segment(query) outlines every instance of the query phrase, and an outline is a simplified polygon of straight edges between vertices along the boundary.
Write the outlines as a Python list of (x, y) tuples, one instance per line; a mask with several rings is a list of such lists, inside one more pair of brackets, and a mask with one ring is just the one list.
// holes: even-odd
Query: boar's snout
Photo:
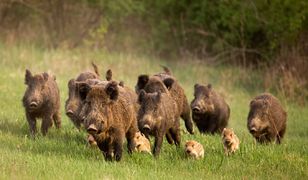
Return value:
[(34, 109), (38, 107), (38, 103), (36, 101), (32, 101), (30, 104), (30, 108), (33, 108)]
[(147, 124), (146, 123), (143, 127), (143, 131), (145, 132), (149, 132), (151, 129), (149, 125)]
[(91, 134), (94, 134), (98, 131), (95, 125), (94, 124), (90, 124), (88, 128), (87, 127), (87, 132)]
[(192, 112), (199, 113), (201, 112), (201, 108), (197, 106), (195, 106), (191, 109), (194, 111)]
[(251, 134), (255, 134), (257, 131), (258, 130), (254, 127), (250, 127), (249, 130)]
[(68, 111), (67, 109), (66, 115), (69, 117), (73, 117), (74, 113), (73, 111), (69, 109)]

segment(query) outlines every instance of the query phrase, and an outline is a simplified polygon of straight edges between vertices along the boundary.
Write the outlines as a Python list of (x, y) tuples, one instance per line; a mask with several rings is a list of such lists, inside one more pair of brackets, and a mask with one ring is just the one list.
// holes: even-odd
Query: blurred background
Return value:
[(0, 0), (0, 43), (6, 48), (29, 44), (38, 48), (47, 49), (89, 49), (113, 53), (116, 52), (145, 55), (164, 59), (168, 61), (194, 60), (202, 61), (214, 66), (227, 64), (253, 70), (257, 69), (262, 71), (262, 88), (266, 91), (276, 92), (303, 105), (308, 98), (308, 18), (308, 0), (302, 0), (207, 0), (125, 0), (43, 0)]

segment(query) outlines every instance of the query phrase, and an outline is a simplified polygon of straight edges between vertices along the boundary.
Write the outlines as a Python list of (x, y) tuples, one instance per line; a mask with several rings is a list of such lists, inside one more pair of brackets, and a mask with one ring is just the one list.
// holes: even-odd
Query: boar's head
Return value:
[(45, 73), (34, 75), (29, 71), (31, 70), (26, 69), (25, 78), (25, 84), (27, 85), (27, 89), (25, 93), (24, 100), (25, 105), (28, 110), (33, 111), (40, 108), (45, 101), (45, 100), (48, 95), (48, 91), (45, 90), (48, 88), (46, 84), (48, 80), (49, 76), (48, 73)]
[(250, 110), (248, 116), (248, 121), (247, 125), (250, 132), (254, 137), (260, 137), (265, 135), (270, 125), (269, 108), (269, 101), (266, 99), (255, 99), (250, 102)]
[(142, 133), (148, 135), (148, 134), (155, 126), (155, 125), (161, 121), (163, 113), (162, 113), (161, 100), (161, 93), (159, 92), (151, 93), (147, 93), (143, 90), (141, 90), (139, 94), (138, 101), (141, 106), (140, 107), (138, 114), (138, 126)]
[(108, 130), (110, 123), (112, 119), (112, 114), (110, 106), (117, 101), (119, 93), (118, 84), (112, 81), (105, 86), (97, 85), (92, 86), (86, 83), (81, 83), (80, 86), (79, 91), (81, 99), (84, 99), (82, 109), (80, 115), (82, 117), (84, 125), (88, 133), (93, 134), (98, 134), (107, 130)]
[(79, 92), (79, 84), (73, 79), (71, 79), (68, 83), (69, 95), (68, 99), (66, 101), (65, 107), (66, 111), (66, 115), (72, 120), (76, 127), (80, 128), (80, 124), (81, 118), (80, 120), (79, 114), (81, 110), (82, 102)]
[(171, 78), (164, 79), (163, 82), (159, 77), (155, 76), (150, 77), (147, 75), (141, 75), (138, 77), (138, 81), (136, 87), (135, 85), (135, 90), (138, 95), (143, 88), (146, 92), (151, 93), (157, 92), (166, 93), (172, 86), (174, 82), (175, 81)]
[(209, 84), (207, 86), (196, 84), (195, 83), (194, 90), (194, 98), (192, 102), (191, 103), (191, 108), (194, 114), (195, 113), (209, 113), (214, 112), (215, 108), (214, 107), (214, 100), (212, 86), (213, 85)]

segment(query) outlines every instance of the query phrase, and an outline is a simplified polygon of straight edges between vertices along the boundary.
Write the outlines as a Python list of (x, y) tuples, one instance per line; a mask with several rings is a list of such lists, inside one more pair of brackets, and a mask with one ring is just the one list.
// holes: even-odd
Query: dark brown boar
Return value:
[(248, 121), (247, 125), (248, 129), (258, 142), (263, 143), (267, 143), (276, 140), (276, 144), (280, 144), (282, 139), (284, 136), (286, 129), (287, 114), (281, 105), (278, 99), (272, 95), (268, 93), (264, 93), (254, 98), (250, 103), (250, 110), (248, 116)]
[(89, 71), (83, 72), (78, 75), (76, 79), (76, 81), (84, 81), (88, 79), (99, 79), (100, 74), (99, 74), (97, 66), (93, 63), (92, 64), (94, 71), (94, 72)]
[(201, 133), (210, 133), (212, 134), (217, 133), (221, 133), (223, 129), (227, 126), (229, 119), (230, 113), (230, 109), (228, 105), (225, 101), (222, 96), (215, 92), (210, 83), (207, 86), (195, 84), (194, 89), (194, 98), (191, 104), (192, 114), (193, 120)]
[[(68, 82), (69, 96), (67, 100), (66, 101), (65, 106), (66, 114), (70, 119), (72, 121), (76, 128), (80, 129), (81, 125), (81, 118), (80, 120), (79, 115), (81, 108), (81, 101), (79, 96), (78, 87), (76, 84), (76, 82), (81, 82), (86, 81), (90, 79), (99, 80), (99, 74), (97, 66), (93, 63), (92, 64), (94, 71), (94, 72), (87, 71), (79, 74), (76, 79), (72, 79)], [(90, 82), (89, 83), (93, 84), (96, 82), (94, 81)], [(109, 73), (108, 76), (110, 76)], [(107, 73), (106, 76), (107, 78)]]
[(179, 113), (177, 113), (177, 104), (169, 94), (165, 93), (157, 92), (151, 93), (147, 93), (142, 89), (139, 94), (138, 100), (140, 107), (138, 114), (138, 124), (139, 130), (147, 136), (152, 135), (155, 137), (155, 140), (153, 152), (154, 156), (158, 156), (160, 152), (164, 136), (166, 135), (168, 142), (174, 141), (175, 145), (179, 146), (181, 141), (180, 130)]
[(27, 86), (27, 88), (23, 98), (23, 105), (25, 109), (26, 117), (29, 124), (30, 130), (31, 135), (34, 137), (36, 133), (36, 118), (42, 118), (41, 131), (43, 135), (46, 135), (48, 131), (48, 128), (52, 126), (53, 120), (57, 128), (61, 128), (60, 106), (60, 99), (59, 90), (54, 76), (52, 76), (44, 72), (44, 73), (33, 75), (27, 68), (25, 76), (25, 83)]
[[(97, 75), (96, 77), (94, 73), (90, 72), (81, 73), (76, 79), (76, 80), (72, 79), (68, 82), (69, 96), (65, 103), (66, 114), (70, 119), (73, 123), (77, 129), (80, 129), (82, 123), (82, 119), (79, 115), (82, 107), (82, 99), (85, 99), (85, 95), (81, 93), (82, 96), (84, 96), (83, 98), (81, 97), (79, 92), (80, 90), (79, 83), (86, 83), (90, 85), (100, 84), (101, 85), (105, 85), (110, 81), (112, 80), (112, 72), (109, 68), (106, 73), (106, 77), (107, 81), (102, 80), (98, 79), (97, 67), (95, 71)], [(124, 82), (120, 82), (119, 84), (120, 86), (124, 86)], [(133, 94), (132, 97), (135, 98), (136, 103), (137, 101), (137, 96), (133, 97)], [(135, 94), (131, 89), (130, 91), (131, 93)], [(97, 65), (93, 64), (94, 68), (95, 66)], [(129, 90), (126, 86), (127, 90)]]
[(121, 160), (122, 155), (124, 138), (126, 137), (127, 141), (127, 147), (130, 154), (133, 150), (134, 145), (133, 140), (134, 136), (138, 129), (137, 127), (137, 123), (135, 106), (131, 102), (126, 96), (125, 91), (119, 90), (119, 86), (115, 81), (110, 81), (106, 86), (98, 85), (91, 86), (85, 83), (81, 85), (82, 93), (86, 93), (86, 98), (82, 107), (81, 115), (84, 120), (84, 125), (87, 130), (95, 139), (106, 160), (112, 160), (114, 155), (115, 160), (117, 161)]
[(184, 92), (184, 90), (180, 85), (176, 79), (171, 75), (171, 71), (168, 68), (164, 67), (165, 72), (161, 73), (158, 73), (153, 76), (143, 75), (139, 75), (137, 84), (135, 88), (137, 93), (139, 93), (143, 88), (146, 92), (150, 93), (159, 92), (166, 93), (164, 92), (168, 91), (173, 99), (177, 104), (178, 109), (177, 107), (178, 112), (183, 120), (184, 120), (186, 129), (190, 134), (194, 133), (193, 129), (193, 125), (190, 114), (190, 109), (187, 98)]

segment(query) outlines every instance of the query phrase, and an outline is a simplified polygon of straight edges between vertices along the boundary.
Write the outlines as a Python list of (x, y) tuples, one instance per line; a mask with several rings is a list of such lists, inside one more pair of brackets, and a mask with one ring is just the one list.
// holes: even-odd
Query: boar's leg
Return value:
[(131, 154), (134, 148), (134, 140), (133, 142), (134, 136), (137, 130), (135, 129), (137, 128), (130, 128), (128, 132), (126, 134), (127, 143), (128, 153)]
[(216, 131), (217, 133), (218, 127), (217, 129), (217, 125), (213, 116), (209, 121), (210, 124), (209, 125), (208, 132), (212, 134), (213, 135)]
[[(97, 145), (102, 152), (103, 155), (106, 161), (112, 161), (112, 148), (108, 141), (97, 141)], [(93, 139), (97, 139), (96, 136), (94, 136), (95, 138)]]
[(158, 156), (160, 153), (161, 148), (163, 140), (163, 137), (166, 132), (164, 129), (159, 129), (161, 130), (156, 130), (155, 135), (155, 139), (153, 152), (154, 156)]
[(182, 115), (181, 113), (181, 118), (184, 120), (185, 124), (185, 126), (187, 130), (190, 134), (194, 134), (193, 125), (193, 124), (190, 114), (190, 108), (188, 104), (187, 100), (185, 100)]
[(176, 146), (179, 147), (180, 145), (181, 138), (180, 134), (180, 130), (179, 127), (175, 128), (177, 127), (172, 127), (170, 130), (172, 137), (172, 138), (174, 141)]
[(61, 128), (61, 119), (60, 114), (61, 113), (57, 112), (53, 115), (53, 118), (55, 125), (57, 129)]
[(166, 138), (168, 142), (168, 143), (172, 145), (173, 144), (173, 140), (171, 134), (170, 130), (169, 132), (168, 130), (166, 134)]
[(34, 137), (36, 133), (37, 129), (36, 128), (36, 119), (28, 113), (26, 113), (26, 117), (28, 122), (31, 136)]
[(286, 127), (285, 127), (280, 131), (279, 132), (276, 139), (276, 143), (279, 144), (281, 143), (281, 139), (283, 138), (286, 130)]
[(48, 131), (48, 128), (52, 126), (52, 117), (48, 116), (45, 117), (44, 116), (42, 120), (41, 131), (44, 137), (47, 133)]
[(114, 148), (114, 153), (115, 159), (116, 161), (120, 161), (122, 157), (123, 147), (123, 139), (122, 137), (118, 137), (117, 140), (116, 138), (113, 144)]

